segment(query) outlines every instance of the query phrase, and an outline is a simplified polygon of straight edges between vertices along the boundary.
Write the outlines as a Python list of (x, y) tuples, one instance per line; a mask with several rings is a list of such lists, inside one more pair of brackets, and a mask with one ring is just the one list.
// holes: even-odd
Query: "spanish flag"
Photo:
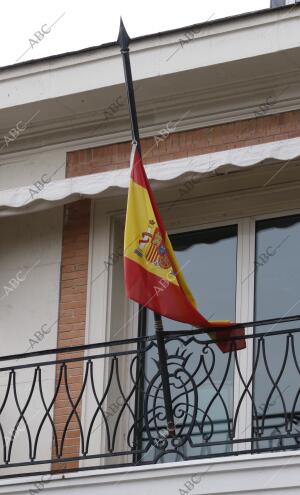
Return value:
[[(124, 252), (125, 287), (128, 298), (133, 300), (159, 314), (168, 318), (200, 328), (205, 328), (212, 339), (217, 340), (219, 348), (224, 352), (228, 352), (233, 348), (239, 350), (246, 347), (245, 340), (241, 339), (225, 341), (229, 337), (244, 336), (244, 329), (225, 329), (231, 322), (215, 322), (206, 320), (197, 309), (196, 303), (179, 266), (161, 217), (152, 191), (136, 144), (133, 143), (131, 157), (131, 174), (129, 187), (125, 229)], [(220, 327), (220, 330), (209, 331), (209, 327)]]

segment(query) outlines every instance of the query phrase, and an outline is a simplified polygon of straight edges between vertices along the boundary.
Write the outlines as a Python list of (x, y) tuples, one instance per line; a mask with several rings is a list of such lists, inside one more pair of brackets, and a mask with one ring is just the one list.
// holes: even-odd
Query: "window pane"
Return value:
[[(208, 319), (235, 320), (236, 268), (237, 226), (229, 226), (215, 229), (210, 229), (188, 233), (184, 233), (171, 236), (171, 241), (179, 264), (197, 303), (199, 311)], [(176, 330), (192, 328), (191, 326), (165, 318), (163, 318), (164, 330)], [(154, 324), (153, 313), (149, 311), (147, 326), (147, 332), (153, 335)]]
[(300, 253), (299, 249), (300, 245), (300, 216), (287, 217), (257, 222), (256, 235), (256, 262), (255, 313), (257, 319), (263, 319), (290, 316), (298, 314), (300, 310), (300, 267), (299, 258)]
[[(261, 336), (260, 341), (255, 342), (254, 362), (256, 366), (254, 394), (255, 399), (253, 431), (255, 437), (260, 435), (266, 440), (254, 443), (259, 448), (268, 448), (294, 445), (298, 440), (296, 436), (298, 431), (297, 420), (300, 404), (297, 398), (299, 387), (299, 374), (295, 361), (300, 351), (300, 335), (294, 331), (290, 335), (279, 333), (288, 328), (294, 328), (298, 326), (297, 322), (258, 327), (255, 332)], [(300, 266), (299, 257), (300, 235), (300, 215), (257, 222), (256, 231), (255, 295), (255, 319), (257, 320), (297, 315), (300, 311)], [(288, 435), (286, 439), (278, 439), (283, 435)], [(278, 332), (276, 335), (269, 335), (271, 332)]]
[[(170, 379), (173, 404), (176, 409), (176, 397), (182, 393), (182, 389), (176, 380), (176, 366), (184, 368), (191, 376), (202, 358), (206, 366), (201, 366), (194, 377), (195, 382), (198, 388), (198, 404), (195, 423), (192, 429), (192, 442), (185, 442), (181, 449), (182, 456), (185, 458), (229, 451), (230, 447), (225, 445), (208, 447), (209, 442), (227, 442), (230, 433), (233, 403), (233, 367), (228, 355), (223, 353), (213, 344), (208, 351), (201, 342), (207, 340), (206, 334), (195, 342), (187, 343), (187, 338), (170, 342), (167, 345), (169, 360), (177, 364), (170, 366), (169, 373), (173, 374)], [(237, 226), (228, 226), (172, 236), (172, 242), (177, 258), (198, 305), (200, 311), (207, 319), (235, 319), (236, 278)], [(146, 385), (144, 393), (154, 396), (154, 390), (147, 388), (147, 385), (158, 370), (153, 358), (157, 350), (153, 349), (153, 353), (147, 353), (145, 364)], [(184, 411), (186, 428), (182, 431), (183, 435), (191, 424), (193, 407), (196, 399), (194, 393), (188, 392), (187, 405), (183, 396), (181, 400), (181, 411)], [(163, 321), (165, 330), (190, 328), (189, 326), (164, 318)], [(147, 310), (145, 327), (148, 335), (154, 334), (153, 312)], [(176, 460), (176, 456), (169, 454), (160, 459), (162, 463)], [(149, 458), (154, 458), (159, 454), (159, 449), (153, 449), (149, 454)], [(185, 364), (180, 363), (181, 356), (191, 355)], [(174, 420), (182, 425), (182, 418), (178, 417)], [(165, 428), (165, 421), (161, 420), (161, 429)], [(208, 377), (208, 370), (212, 370)], [(182, 459), (179, 455), (178, 460)]]

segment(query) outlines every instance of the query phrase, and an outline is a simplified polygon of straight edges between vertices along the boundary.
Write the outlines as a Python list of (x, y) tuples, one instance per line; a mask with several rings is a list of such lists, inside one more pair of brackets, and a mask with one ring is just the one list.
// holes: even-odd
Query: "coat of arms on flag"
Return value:
[(162, 235), (154, 220), (150, 220), (148, 226), (147, 231), (142, 233), (142, 238), (139, 242), (138, 246), (135, 251), (138, 256), (143, 257), (143, 255), (148, 263), (152, 263), (157, 266), (163, 269), (167, 269), (171, 267), (171, 262), (164, 244)]

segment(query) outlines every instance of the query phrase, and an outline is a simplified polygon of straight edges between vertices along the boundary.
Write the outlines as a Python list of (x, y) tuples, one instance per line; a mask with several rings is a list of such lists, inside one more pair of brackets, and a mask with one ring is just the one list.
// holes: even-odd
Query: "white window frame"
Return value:
[[(252, 321), (254, 317), (254, 272), (255, 250), (255, 223), (260, 220), (293, 215), (300, 212), (298, 202), (291, 191), (297, 192), (299, 198), (300, 183), (289, 185), (276, 184), (267, 190), (259, 190), (257, 186), (245, 191), (226, 191), (226, 184), (230, 178), (212, 178), (223, 181), (225, 190), (221, 194), (201, 197), (196, 196), (179, 202), (180, 215), (174, 213), (172, 206), (174, 194), (170, 189), (165, 194), (166, 202), (160, 202), (160, 208), (169, 233), (172, 234), (236, 224), (238, 229), (236, 308), (236, 321)], [(107, 271), (95, 284), (91, 284), (93, 277), (100, 272), (104, 262), (113, 250), (115, 221), (125, 219), (126, 196), (120, 199), (95, 201), (93, 208), (93, 219), (91, 231), (86, 343), (110, 340), (110, 324), (112, 303), (111, 284), (111, 272)], [(251, 437), (252, 423), (252, 410), (250, 397), (246, 396), (242, 404), (237, 425), (236, 438), (242, 439)], [(238, 356), (240, 369), (245, 381), (249, 379), (252, 371), (253, 351), (253, 342), (251, 338), (247, 342), (247, 349), (239, 352)], [(134, 303), (127, 301), (125, 318), (131, 322), (127, 326), (127, 338), (137, 335), (138, 321), (138, 306)], [(234, 384), (234, 407), (238, 402), (244, 386), (235, 371)], [(234, 450), (242, 450), (250, 448), (249, 443), (242, 442), (235, 445)], [(234, 201), (241, 201), (240, 216), (236, 218)], [(243, 173), (245, 180), (253, 174), (251, 170)], [(99, 293), (104, 295), (103, 301), (99, 302)], [(252, 328), (247, 328), (247, 334), (252, 333)], [(263, 170), (254, 173), (263, 175)], [(280, 202), (275, 194), (279, 192)], [(247, 199), (251, 200), (247, 208)]]

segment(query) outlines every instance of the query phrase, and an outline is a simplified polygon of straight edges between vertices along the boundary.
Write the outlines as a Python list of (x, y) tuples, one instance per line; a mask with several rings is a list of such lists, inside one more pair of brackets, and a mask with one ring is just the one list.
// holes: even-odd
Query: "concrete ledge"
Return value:
[(158, 465), (101, 470), (52, 476), (46, 475), (41, 483), (41, 477), (2, 480), (0, 484), (0, 494), (15, 494), (26, 493), (33, 495), (40, 493), (55, 495), (82, 495), (82, 493), (93, 495), (113, 495), (117, 494), (140, 495), (152, 495), (156, 493), (167, 495), (185, 495), (191, 492), (195, 495), (206, 494), (237, 494), (250, 495), (262, 493), (275, 494), (286, 492), (290, 494), (299, 494), (300, 488), (300, 452), (286, 452), (284, 453), (253, 455), (242, 455), (238, 457), (223, 458), (163, 464)]

